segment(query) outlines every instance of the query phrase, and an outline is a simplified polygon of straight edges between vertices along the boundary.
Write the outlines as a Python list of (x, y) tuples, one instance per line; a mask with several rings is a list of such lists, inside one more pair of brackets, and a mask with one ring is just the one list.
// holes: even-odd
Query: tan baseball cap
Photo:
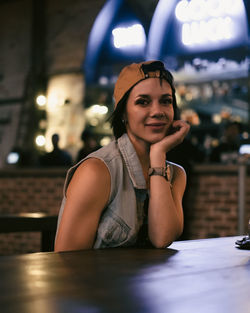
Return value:
[[(123, 97), (127, 91), (141, 81), (148, 78), (160, 78), (160, 77), (164, 78), (169, 82), (172, 87), (173, 83), (173, 79), (171, 73), (166, 70), (163, 63), (160, 61), (150, 60), (152, 61), (147, 61), (139, 63), (134, 63), (123, 68), (118, 77), (117, 81), (115, 85), (114, 91), (115, 109), (119, 102)], [(150, 70), (150, 66), (145, 70), (149, 64), (155, 64), (154, 70)], [(163, 71), (169, 73), (166, 75), (162, 75)]]

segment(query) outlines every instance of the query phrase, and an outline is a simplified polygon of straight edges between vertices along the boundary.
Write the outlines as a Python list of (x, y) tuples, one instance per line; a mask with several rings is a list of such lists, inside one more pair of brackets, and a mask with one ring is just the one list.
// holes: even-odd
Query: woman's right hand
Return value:
[[(172, 122), (171, 131), (160, 141), (150, 146), (150, 155), (151, 167), (154, 166), (161, 166), (165, 163), (165, 159), (166, 153), (182, 142), (188, 133), (190, 128), (190, 125), (184, 121), (180, 120), (176, 120)], [(155, 158), (159, 160), (161, 164), (155, 165), (151, 163), (154, 163)]]

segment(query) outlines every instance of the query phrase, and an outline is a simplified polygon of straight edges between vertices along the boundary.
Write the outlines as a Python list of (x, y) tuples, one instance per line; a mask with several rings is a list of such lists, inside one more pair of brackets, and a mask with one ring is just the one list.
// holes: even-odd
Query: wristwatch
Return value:
[(162, 176), (168, 181), (169, 181), (169, 177), (168, 172), (169, 165), (165, 166), (167, 167), (159, 167), (149, 168), (148, 174), (150, 175), (148, 176), (159, 175), (157, 176)]

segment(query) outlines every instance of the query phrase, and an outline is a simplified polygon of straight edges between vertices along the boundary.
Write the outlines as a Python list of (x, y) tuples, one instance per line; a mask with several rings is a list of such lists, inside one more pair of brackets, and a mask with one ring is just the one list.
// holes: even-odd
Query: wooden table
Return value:
[(57, 221), (58, 215), (53, 215), (46, 213), (40, 212), (35, 213), (20, 213), (6, 214), (0, 213), (0, 233), (23, 232), (41, 232), (41, 251), (52, 251), (54, 246), (54, 241), (56, 230), (57, 225)]
[(242, 237), (228, 237), (224, 238), (174, 242), (168, 249), (112, 249), (57, 253), (38, 253), (15, 256), (8, 256), (0, 257), (0, 313), (81, 313), (85, 312), (92, 313), (199, 313), (250, 313), (250, 251), (235, 248), (235, 240)]

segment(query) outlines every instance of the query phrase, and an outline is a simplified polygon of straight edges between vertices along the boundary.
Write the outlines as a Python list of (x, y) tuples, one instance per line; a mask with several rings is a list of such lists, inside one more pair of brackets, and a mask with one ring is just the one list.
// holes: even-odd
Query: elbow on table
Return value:
[(154, 247), (157, 249), (164, 249), (171, 245), (172, 241), (171, 242), (162, 244), (160, 243), (154, 244)]
[(183, 230), (182, 228), (173, 236), (169, 236), (168, 238), (164, 237), (165, 238), (151, 238), (151, 242), (155, 248), (162, 249), (167, 248), (169, 246), (176, 240), (181, 236)]
[(159, 240), (153, 239), (155, 240), (151, 240), (152, 245), (156, 248), (159, 249), (164, 249), (168, 247), (174, 240), (169, 240), (171, 239), (166, 240), (162, 240), (158, 239)]

